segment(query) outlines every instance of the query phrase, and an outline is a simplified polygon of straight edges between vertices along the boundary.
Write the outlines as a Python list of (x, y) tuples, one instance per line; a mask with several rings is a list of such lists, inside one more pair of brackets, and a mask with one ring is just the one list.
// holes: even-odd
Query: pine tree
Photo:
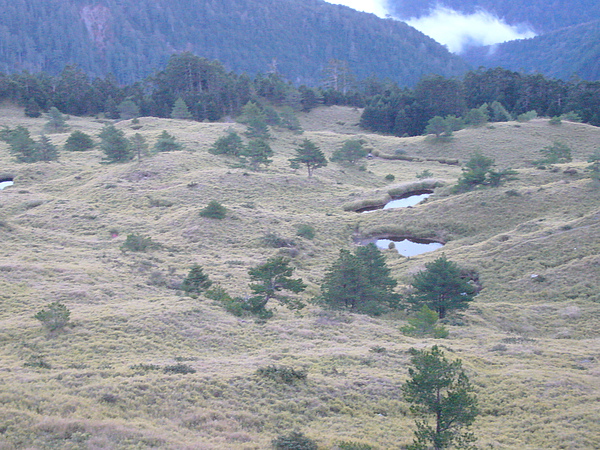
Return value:
[(131, 160), (133, 156), (130, 143), (122, 130), (118, 130), (112, 125), (105, 125), (99, 134), (101, 150), (105, 153), (105, 159), (109, 162), (126, 162)]
[(10, 153), (15, 157), (18, 162), (25, 163), (37, 162), (36, 145), (35, 141), (31, 138), (29, 130), (22, 126), (17, 126), (14, 130), (6, 127), (0, 130), (0, 139), (6, 142), (9, 146)]
[(158, 139), (153, 148), (154, 152), (165, 152), (181, 150), (184, 147), (179, 143), (177, 142), (175, 137), (167, 132), (166, 130), (162, 130), (164, 131), (159, 135)]
[(260, 165), (267, 166), (273, 162), (268, 158), (274, 155), (270, 146), (263, 139), (256, 139), (249, 142), (247, 146), (243, 150), (240, 156), (254, 171), (258, 170)]
[(140, 133), (136, 133), (129, 139), (132, 152), (137, 156), (138, 162), (141, 162), (141, 157), (147, 155), (148, 151), (148, 145), (146, 139)]
[(171, 118), (176, 119), (184, 120), (188, 120), (192, 119), (192, 114), (191, 114), (185, 101), (180, 97), (176, 100), (171, 113)]
[(57, 160), (59, 155), (56, 146), (55, 147), (47, 136), (42, 135), (36, 143), (35, 146), (35, 156), (37, 161), (53, 161)]
[(37, 118), (41, 116), (41, 109), (39, 105), (32, 96), (27, 102), (24, 111), (25, 116), (33, 118)]
[(118, 105), (119, 118), (123, 120), (127, 120), (139, 117), (140, 111), (138, 105), (131, 99), (126, 99)]
[(327, 160), (321, 150), (311, 141), (305, 138), (296, 151), (297, 156), (289, 160), (292, 167), (296, 168), (301, 165), (305, 165), (308, 171), (308, 175), (310, 178), (315, 170), (322, 167), (327, 166)]
[(423, 419), (416, 421), (415, 441), (408, 448), (412, 450), (424, 450), (430, 448), (437, 450), (453, 447), (462, 448), (471, 448), (470, 444), (476, 440), (475, 436), (471, 433), (462, 431), (463, 427), (468, 427), (473, 424), (478, 414), (477, 399), (460, 360), (448, 361), (441, 350), (436, 345), (429, 350), (422, 350), (410, 349), (412, 366), (409, 370), (409, 378), (402, 387), (403, 396), (411, 405), (411, 412)]
[(359, 159), (365, 158), (368, 154), (367, 150), (363, 146), (364, 141), (354, 139), (345, 141), (341, 149), (335, 151), (332, 156), (331, 159), (332, 162), (343, 162), (347, 163), (352, 164), (356, 163)]
[(354, 254), (346, 250), (341, 250), (338, 258), (327, 271), (321, 287), (321, 301), (330, 307), (337, 309), (344, 309), (374, 315), (379, 315), (391, 308), (395, 308), (399, 301), (399, 296), (393, 291), (397, 283), (391, 276), (383, 255), (373, 243), (356, 249)]
[(242, 140), (238, 134), (234, 131), (230, 131), (227, 135), (219, 138), (209, 149), (208, 152), (214, 155), (219, 155), (223, 154), (227, 155), (238, 156), (243, 152), (244, 146)]
[(84, 151), (92, 149), (94, 145), (93, 139), (87, 134), (78, 130), (74, 130), (67, 139), (64, 145), (64, 149), (67, 151)]
[(198, 294), (203, 291), (209, 288), (212, 284), (212, 282), (209, 278), (203, 271), (202, 267), (195, 263), (191, 268), (187, 276), (184, 280), (181, 287), (184, 292)]
[(427, 263), (424, 270), (415, 275), (412, 282), (412, 287), (414, 291), (409, 300), (419, 308), (424, 304), (438, 313), (439, 318), (443, 319), (449, 311), (467, 308), (474, 297), (475, 290), (473, 285), (466, 280), (462, 278), (460, 269), (457, 264), (447, 259), (445, 255), (443, 255), (432, 262)]
[(45, 128), (48, 132), (55, 133), (65, 132), (68, 128), (64, 115), (55, 107), (51, 107), (47, 115), (49, 121), (45, 124)]

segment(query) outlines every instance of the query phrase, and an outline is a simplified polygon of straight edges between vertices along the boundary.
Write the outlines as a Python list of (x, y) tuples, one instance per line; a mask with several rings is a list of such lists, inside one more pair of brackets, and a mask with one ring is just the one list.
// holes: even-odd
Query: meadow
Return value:
[[(555, 126), (542, 117), (525, 123), (507, 122), (462, 130), (445, 140), (422, 137), (399, 138), (366, 133), (358, 127), (360, 109), (331, 106), (300, 115), (303, 134), (272, 128), (273, 163), (262, 171), (252, 171), (231, 157), (210, 155), (208, 148), (230, 128), (242, 133), (246, 127), (235, 123), (204, 123), (146, 117), (114, 124), (129, 137), (140, 132), (151, 146), (164, 129), (185, 146), (182, 151), (154, 154), (124, 164), (103, 164), (101, 151), (61, 152), (58, 162), (16, 163), (4, 142), (0, 142), (0, 172), (13, 175), (15, 184), (0, 192), (0, 449), (268, 449), (275, 437), (298, 430), (326, 449), (336, 449), (343, 440), (382, 449), (401, 449), (413, 440), (414, 419), (399, 390), (407, 375), (409, 349), (440, 345), (450, 358), (460, 358), (475, 386), (481, 412), (473, 428), (479, 449), (600, 449), (600, 196), (600, 186), (586, 174), (587, 158), (600, 148), (600, 128), (565, 121)], [(377, 317), (327, 310), (309, 302), (318, 295), (321, 280), (341, 249), (352, 249), (358, 239), (388, 233), (444, 241), (444, 249), (406, 259), (391, 249), (383, 252), (403, 294), (415, 273), (444, 252), (449, 259), (478, 274), (482, 289), (468, 310), (449, 316), (447, 340), (406, 337), (399, 329), (407, 323), (405, 309)], [(248, 270), (275, 255), (287, 256), (309, 288), (300, 295), (309, 305), (296, 313), (279, 306), (269, 321), (230, 315), (220, 304), (201, 295), (194, 299), (175, 289), (195, 262), (231, 295), (248, 295)], [(305, 137), (316, 143), (328, 157), (348, 139), (363, 139), (374, 155), (409, 155), (413, 161), (372, 157), (352, 166), (330, 163), (309, 178), (305, 170), (291, 168), (288, 160)], [(436, 157), (465, 161), (476, 151), (495, 159), (497, 169), (513, 168), (519, 178), (499, 187), (451, 194), (462, 166), (437, 162)], [(356, 214), (347, 206), (376, 202), (419, 181), (415, 176), (427, 170), (440, 185), (426, 202), (411, 208)], [(54, 300), (71, 310), (71, 324), (61, 331), (47, 332), (33, 316)], [(542, 148), (558, 141), (570, 146), (574, 161), (542, 170), (533, 166)], [(0, 126), (27, 126), (35, 137), (41, 133), (46, 119), (27, 119), (20, 108), (7, 104), (0, 106)], [(96, 136), (107, 120), (90, 117), (70, 117), (68, 132), (47, 135), (60, 148), (73, 130)], [(255, 371), (272, 364), (306, 370), (307, 379), (290, 385), (259, 377)], [(132, 232), (148, 237), (160, 246), (146, 252), (122, 251), (121, 246)], [(214, 199), (229, 211), (223, 220), (199, 217), (199, 211)], [(265, 244), (269, 235), (293, 241), (290, 247), (272, 248)], [(314, 227), (314, 240), (297, 235), (300, 224)], [(164, 370), (179, 364), (192, 368), (195, 374)]]

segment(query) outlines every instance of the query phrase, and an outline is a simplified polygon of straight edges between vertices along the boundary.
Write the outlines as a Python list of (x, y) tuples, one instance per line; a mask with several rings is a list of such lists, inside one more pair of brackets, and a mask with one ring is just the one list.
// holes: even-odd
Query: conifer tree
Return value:
[(463, 431), (463, 428), (472, 425), (478, 415), (477, 400), (472, 387), (460, 360), (448, 361), (439, 347), (434, 345), (430, 350), (410, 349), (412, 367), (409, 368), (409, 378), (402, 387), (403, 396), (411, 405), (411, 412), (422, 419), (416, 421), (415, 441), (407, 449), (414, 450), (423, 450), (431, 448), (438, 450), (454, 447), (459, 448), (472, 448), (471, 445), (476, 439), (472, 433)]
[(261, 165), (267, 166), (273, 162), (268, 158), (274, 155), (270, 146), (263, 139), (256, 139), (249, 142), (240, 155), (254, 171), (258, 170)]
[(367, 150), (363, 146), (364, 141), (355, 139), (345, 141), (342, 147), (334, 152), (331, 158), (331, 162), (343, 162), (347, 163), (352, 164), (356, 163), (359, 159), (365, 158), (368, 154)]
[(243, 152), (244, 146), (242, 140), (238, 134), (234, 131), (229, 131), (227, 135), (219, 138), (209, 149), (208, 152), (214, 155), (219, 155), (223, 154), (227, 155), (238, 156)]
[(308, 175), (310, 178), (315, 170), (322, 167), (327, 166), (327, 160), (325, 156), (318, 146), (308, 139), (304, 139), (296, 151), (297, 156), (289, 160), (292, 167), (296, 168), (302, 165), (306, 166), (308, 171)]
[(135, 118), (139, 116), (140, 112), (138, 105), (131, 99), (126, 99), (118, 105), (119, 118), (123, 120), (127, 120)]
[(176, 100), (171, 113), (171, 118), (176, 119), (184, 120), (188, 120), (192, 119), (192, 114), (191, 114), (185, 101), (180, 97)]
[(126, 162), (132, 159), (133, 156), (130, 143), (122, 130), (118, 130), (112, 125), (105, 125), (99, 134), (101, 150), (105, 153), (105, 159), (109, 162)]
[(67, 139), (64, 145), (64, 149), (67, 151), (85, 151), (90, 149), (94, 147), (94, 143), (91, 137), (87, 134), (78, 130), (74, 130)]
[(45, 125), (45, 129), (49, 132), (54, 133), (58, 133), (66, 131), (68, 127), (64, 115), (55, 107), (51, 107), (47, 115), (48, 121)]
[(32, 96), (27, 102), (24, 111), (25, 116), (33, 118), (37, 118), (41, 116), (41, 109), (39, 105)]
[(57, 160), (59, 155), (56, 146), (54, 146), (48, 137), (43, 134), (36, 143), (35, 146), (35, 157), (37, 161), (53, 161)]
[(466, 280), (462, 278), (459, 266), (442, 255), (442, 256), (431, 262), (425, 264), (425, 269), (414, 276), (412, 283), (413, 293), (409, 300), (412, 303), (419, 309), (425, 304), (431, 309), (437, 312), (440, 319), (444, 319), (449, 311), (467, 308), (474, 297), (475, 290), (473, 285)]
[(184, 147), (179, 143), (177, 142), (175, 137), (167, 132), (166, 130), (162, 130), (164, 131), (159, 135), (158, 139), (153, 148), (154, 152), (165, 152), (181, 150)]
[(198, 294), (203, 291), (209, 288), (212, 284), (212, 282), (209, 278), (204, 272), (202, 267), (197, 264), (193, 264), (187, 276), (184, 280), (182, 284), (182, 290), (188, 293), (193, 293)]
[(147, 155), (148, 151), (148, 145), (146, 139), (140, 133), (136, 133), (129, 139), (131, 147), (133, 153), (137, 156), (138, 162), (140, 162), (143, 155)]

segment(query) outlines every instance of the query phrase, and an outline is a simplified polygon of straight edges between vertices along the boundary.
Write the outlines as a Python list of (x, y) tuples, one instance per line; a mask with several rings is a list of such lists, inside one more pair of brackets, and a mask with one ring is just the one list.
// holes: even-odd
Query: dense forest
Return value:
[(600, 17), (600, 3), (595, 0), (554, 1), (550, 2), (542, 0), (445, 0), (441, 2), (434, 0), (387, 0), (388, 6), (395, 16), (405, 19), (427, 15), (430, 10), (440, 3), (454, 10), (464, 13), (472, 13), (481, 9), (491, 13), (504, 20), (511, 25), (524, 24), (531, 25), (537, 33), (543, 33), (587, 22), (591, 19)]
[(575, 76), (588, 80), (600, 80), (600, 20), (555, 31), (530, 39), (512, 41), (490, 47), (471, 48), (462, 56), (469, 62), (475, 66), (495, 67), (500, 66), (508, 69), (542, 73), (547, 76), (565, 79)]
[(298, 86), (276, 73), (258, 74), (254, 77), (227, 71), (221, 63), (196, 56), (190, 53), (172, 55), (164, 69), (139, 82), (121, 87), (112, 76), (91, 79), (77, 67), (68, 66), (57, 76), (24, 72), (8, 75), (0, 74), (0, 101), (8, 100), (24, 106), (26, 115), (36, 117), (53, 107), (64, 113), (75, 115), (95, 115), (101, 113), (112, 119), (125, 119), (141, 116), (172, 117), (177, 102), (189, 112), (189, 117), (197, 121), (215, 121), (241, 114), (243, 106), (252, 101), (264, 108), (285, 107), (292, 111), (308, 111), (320, 105), (344, 105), (365, 108), (360, 125), (367, 130), (400, 136), (423, 134), (430, 119), (436, 116), (466, 118), (472, 110), (486, 106), (485, 115), (496, 121), (504, 121), (529, 112), (553, 118), (571, 112), (582, 121), (600, 127), (600, 83), (577, 80), (565, 81), (515, 72), (500, 68), (469, 71), (462, 79), (431, 76), (422, 78), (414, 88), (402, 87), (396, 83), (372, 77), (357, 81), (345, 61), (330, 60), (324, 80), (320, 87)]
[(211, 60), (218, 59), (230, 70), (251, 75), (276, 69), (297, 84), (317, 85), (322, 77), (322, 72), (331, 58), (345, 60), (359, 79), (373, 74), (382, 78), (389, 77), (401, 85), (414, 85), (422, 76), (433, 73), (449, 76), (461, 75), (469, 68), (465, 62), (425, 35), (399, 21), (387, 20), (319, 0), (229, 0), (209, 1), (187, 0), (100, 0), (92, 2), (81, 0), (0, 0), (0, 71), (7, 73), (25, 70), (58, 75), (65, 65), (77, 65), (88, 75), (102, 77), (112, 73), (120, 83), (131, 83), (146, 77), (165, 65), (172, 53), (188, 51)]

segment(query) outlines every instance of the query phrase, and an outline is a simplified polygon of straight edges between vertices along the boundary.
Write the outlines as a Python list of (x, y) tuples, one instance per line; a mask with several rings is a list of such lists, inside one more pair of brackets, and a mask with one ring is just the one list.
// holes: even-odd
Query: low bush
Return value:
[(297, 370), (291, 367), (283, 366), (270, 365), (268, 366), (259, 368), (256, 372), (259, 376), (283, 383), (292, 384), (298, 381), (306, 380), (307, 376), (307, 372), (304, 370)]
[(53, 302), (44, 309), (35, 314), (33, 317), (43, 323), (41, 324), (50, 331), (55, 331), (64, 328), (68, 324), (70, 316), (70, 311), (65, 305), (59, 302)]
[(297, 226), (297, 235), (304, 238), (311, 240), (314, 239), (315, 235), (315, 229), (311, 225), (305, 224), (301, 224)]
[(196, 371), (195, 369), (190, 366), (186, 364), (178, 363), (180, 364), (170, 365), (163, 367), (163, 372), (168, 373), (189, 374), (195, 373)]
[(286, 435), (282, 435), (278, 437), (272, 441), (273, 448), (276, 450), (317, 450), (318, 448), (317, 444), (312, 440), (305, 436), (299, 432), (293, 432)]
[(217, 201), (213, 200), (212, 199), (206, 207), (201, 210), (199, 214), (201, 217), (217, 219), (222, 219), (226, 217), (227, 209)]
[(127, 235), (125, 242), (121, 246), (121, 251), (145, 252), (154, 248), (160, 247), (157, 243), (153, 242), (151, 238), (147, 237), (134, 233)]

